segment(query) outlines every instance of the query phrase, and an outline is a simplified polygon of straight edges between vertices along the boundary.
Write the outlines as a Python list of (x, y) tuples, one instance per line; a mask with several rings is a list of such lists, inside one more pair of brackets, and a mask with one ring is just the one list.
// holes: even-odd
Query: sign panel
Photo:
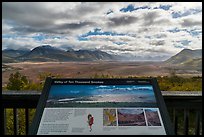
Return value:
[(173, 134), (171, 125), (165, 105), (157, 84), (156, 79), (52, 79), (48, 78), (47, 80), (37, 108), (36, 114), (31, 129), (30, 134), (45, 135), (90, 135), (94, 134), (103, 135), (165, 135)]

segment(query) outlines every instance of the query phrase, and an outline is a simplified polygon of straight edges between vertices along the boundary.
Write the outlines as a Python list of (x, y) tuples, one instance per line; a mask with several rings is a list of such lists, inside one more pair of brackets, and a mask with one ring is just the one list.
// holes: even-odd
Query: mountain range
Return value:
[[(13, 50), (15, 49), (6, 49), (2, 51), (2, 63), (12, 63), (25, 61), (38, 62), (49, 62), (47, 61), (56, 62), (79, 61), (96, 61), (100, 60), (107, 61), (112, 61), (121, 60), (125, 58), (125, 57), (115, 55), (111, 54), (98, 50), (74, 50), (70, 47), (67, 51), (56, 48), (49, 45), (42, 45), (31, 50), (25, 49)], [(202, 70), (202, 49), (195, 50), (187, 49), (183, 49), (183, 50), (163, 62), (163, 64), (165, 64), (171, 66), (175, 66), (186, 69), (191, 69)]]
[(12, 49), (6, 49), (2, 51), (2, 62), (5, 63), (12, 63), (19, 62), (14, 58), (24, 55), (26, 53), (27, 53), (31, 50), (24, 49), (20, 49), (16, 50)]
[(31, 50), (19, 50), (7, 49), (2, 51), (2, 62), (5, 63), (9, 63), (26, 61), (39, 62), (43, 62), (52, 61), (56, 62), (67, 61), (88, 61), (105, 60), (103, 61), (115, 60), (116, 58), (115, 56), (99, 50), (75, 50), (71, 49), (67, 50), (67, 51), (56, 48), (49, 45), (44, 45), (35, 48)]
[(195, 50), (187, 49), (183, 49), (183, 50), (170, 58), (167, 60), (163, 62), (166, 63), (166, 64), (176, 66), (183, 69), (190, 69), (202, 71), (202, 49)]

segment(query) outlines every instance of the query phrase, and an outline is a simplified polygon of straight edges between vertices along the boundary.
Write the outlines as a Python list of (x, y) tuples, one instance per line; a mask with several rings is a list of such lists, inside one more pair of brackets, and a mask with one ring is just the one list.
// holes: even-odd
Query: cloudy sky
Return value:
[(25, 48), (33, 49), (35, 47), (46, 44), (63, 49), (72, 48), (76, 50), (83, 49), (98, 49), (113, 54), (140, 56), (141, 58), (155, 60), (164, 60), (177, 53), (185, 48), (194, 49), (202, 49), (202, 2), (166, 2), (162, 3), (158, 2), (135, 2), (131, 3), (125, 2), (98, 2), (94, 3), (90, 2), (69, 2), (65, 3), (39, 2), (32, 3), (32, 2), (24, 3), (26, 2), (4, 2), (2, 5), (2, 49), (10, 48), (14, 49)]

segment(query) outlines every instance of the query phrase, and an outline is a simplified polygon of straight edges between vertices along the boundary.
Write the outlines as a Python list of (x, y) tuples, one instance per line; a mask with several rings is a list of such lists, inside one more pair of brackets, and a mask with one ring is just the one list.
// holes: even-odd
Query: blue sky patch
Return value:
[(183, 12), (172, 12), (172, 18), (178, 18), (190, 15), (200, 13), (198, 12), (202, 12), (202, 9), (190, 9), (186, 11), (182, 13)]
[(184, 46), (180, 45), (174, 45), (175, 48), (184, 48)]
[(131, 4), (129, 5), (125, 8), (120, 9), (121, 12), (131, 12), (135, 10), (144, 9), (150, 9), (150, 7), (146, 6), (139, 7), (135, 7)]
[(193, 29), (191, 30), (183, 29), (173, 28), (175, 29), (166, 30), (173, 33), (174, 33), (182, 31), (184, 31), (188, 33), (192, 36), (194, 37), (200, 35), (202, 35), (202, 30)]
[(85, 37), (79, 36), (76, 38), (80, 41), (88, 41), (89, 39)]
[(131, 12), (135, 10), (133, 5), (131, 4), (126, 7), (128, 8), (123, 8), (119, 10), (123, 12), (129, 12), (127, 11)]
[[(102, 31), (101, 29), (97, 28), (96, 27), (93, 31), (89, 31), (89, 32), (78, 36), (77, 39), (80, 41), (87, 41), (90, 39), (87, 37), (92, 36), (102, 35), (111, 36), (124, 36), (128, 34), (119, 33), (108, 31)], [(128, 43), (122, 42), (117, 42), (114, 44), (121, 45), (126, 44)]]
[(107, 31), (103, 32), (102, 30), (101, 32), (101, 29), (96, 28), (92, 31), (88, 31), (90, 32), (83, 34), (78, 37), (79, 40), (88, 40), (87, 37), (90, 36), (100, 35), (115, 36), (122, 36), (126, 35), (122, 33), (118, 33)]
[(186, 32), (188, 32), (191, 36), (195, 37), (194, 36), (202, 35), (202, 31), (200, 30), (192, 29), (194, 30), (186, 30)]
[(190, 45), (188, 44), (192, 42), (188, 40), (182, 40), (180, 41), (176, 41), (178, 42), (185, 46), (188, 45)]
[(32, 38), (38, 41), (41, 41), (45, 39), (48, 39), (48, 36), (40, 34), (40, 35), (33, 36)]
[(32, 36), (32, 38), (38, 41), (42, 41), (46, 39), (61, 39), (65, 37), (61, 36), (51, 36), (43, 34), (39, 34), (35, 36)]
[(166, 31), (168, 31), (174, 33), (182, 31), (176, 27), (177, 28), (174, 28)]
[(160, 5), (159, 7), (155, 7), (152, 9), (159, 9), (168, 10), (173, 6), (171, 5)]

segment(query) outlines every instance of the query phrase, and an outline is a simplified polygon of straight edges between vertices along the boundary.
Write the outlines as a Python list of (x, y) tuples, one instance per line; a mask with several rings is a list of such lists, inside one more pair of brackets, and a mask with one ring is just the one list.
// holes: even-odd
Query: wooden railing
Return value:
[[(202, 135), (202, 92), (200, 91), (196, 92), (196, 91), (191, 92), (181, 91), (162, 91), (163, 96), (173, 124), (174, 126), (175, 133), (179, 135)], [(2, 94), (2, 110), (1, 125), (3, 125), (3, 128), (1, 130), (2, 134), (5, 135), (11, 134), (15, 135), (24, 134), (28, 134), (29, 126), (32, 121), (32, 116), (29, 116), (33, 114), (34, 114), (34, 110), (30, 115), (30, 112), (32, 110), (36, 108), (41, 93), (36, 91), (3, 91)], [(22, 125), (22, 123), (24, 128), (20, 128), (19, 125), (23, 126)], [(20, 118), (25, 120), (21, 120), (21, 124), (19, 121)], [(19, 112), (20, 108), (22, 110)], [(8, 112), (9, 110), (9, 114), (7, 114)], [(23, 110), (24, 112), (21, 111)]]

